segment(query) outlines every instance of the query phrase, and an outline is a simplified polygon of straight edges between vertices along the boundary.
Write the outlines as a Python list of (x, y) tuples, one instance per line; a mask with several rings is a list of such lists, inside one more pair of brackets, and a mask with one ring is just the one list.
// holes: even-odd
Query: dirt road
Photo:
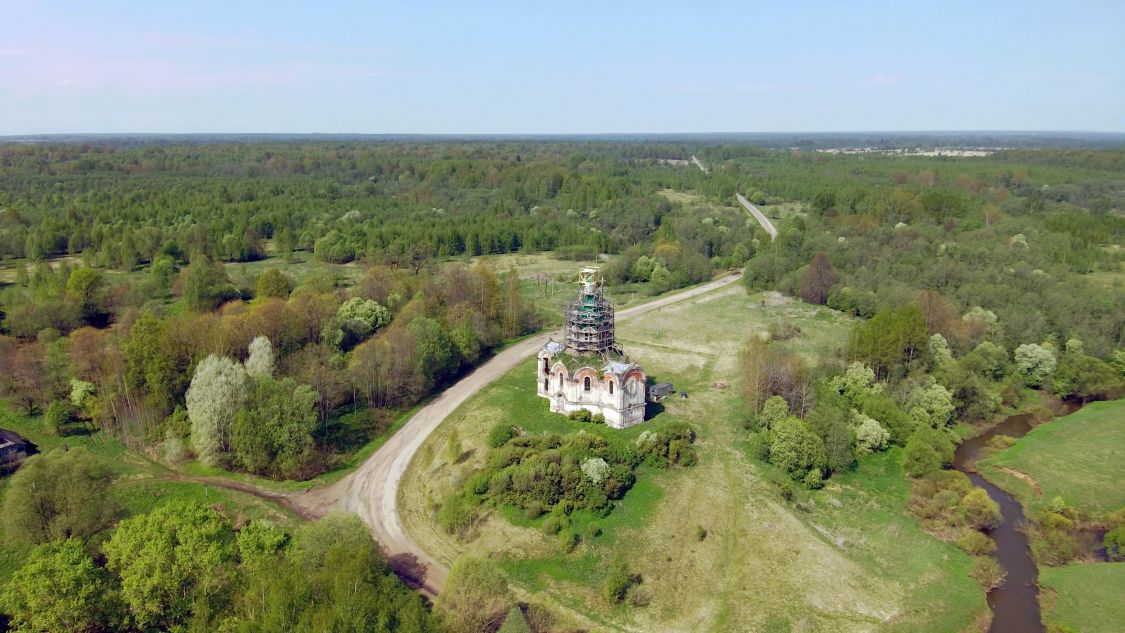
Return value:
[(763, 228), (771, 237), (771, 241), (777, 238), (778, 232), (770, 220), (759, 210), (744, 197), (740, 194), (736, 194), (737, 199), (748, 212), (750, 212)]
[[(447, 389), (418, 412), (355, 472), (329, 487), (292, 495), (291, 500), (309, 514), (323, 515), (334, 510), (354, 511), (370, 526), (376, 538), (384, 547), (393, 568), (431, 597), (441, 590), (448, 570), (431, 558), (408, 537), (404, 530), (398, 513), (397, 498), (401, 480), (411, 460), (426, 439), (444, 419), (466, 400), (542, 347), (550, 336), (561, 340), (561, 331), (531, 337), (507, 348)], [(628, 319), (711, 291), (738, 281), (742, 276), (738, 273), (616, 313), (618, 320)]]

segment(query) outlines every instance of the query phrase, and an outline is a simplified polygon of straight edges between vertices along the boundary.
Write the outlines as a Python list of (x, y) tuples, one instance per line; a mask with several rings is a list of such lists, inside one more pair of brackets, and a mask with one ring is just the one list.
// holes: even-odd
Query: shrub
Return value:
[(1106, 533), (1104, 540), (1104, 544), (1107, 558), (1111, 561), (1120, 562), (1125, 560), (1125, 525), (1119, 525)]
[(46, 429), (56, 435), (62, 435), (65, 425), (71, 420), (71, 409), (68, 402), (57, 400), (52, 400), (46, 408), (43, 419)]
[(770, 454), (770, 462), (787, 472), (796, 480), (803, 480), (814, 470), (820, 478), (826, 466), (827, 456), (823, 440), (809, 429), (805, 422), (797, 418), (790, 417), (781, 420), (773, 425), (774, 429), (771, 433)]
[(760, 418), (768, 430), (779, 422), (789, 416), (789, 406), (787, 402), (779, 396), (771, 396), (765, 401), (760, 414)]
[(559, 533), (564, 527), (564, 522), (567, 522), (565, 515), (560, 513), (561, 514), (550, 514), (544, 521), (542, 527), (543, 532), (548, 535), (554, 535)]
[[(491, 506), (507, 505), (523, 509), (529, 519), (548, 513), (565, 516), (577, 509), (586, 509), (599, 518), (607, 516), (614, 507), (613, 501), (622, 497), (636, 482), (635, 469), (645, 462), (660, 467), (672, 464), (690, 466), (697, 459), (691, 444), (695, 436), (691, 428), (683, 424), (672, 424), (657, 432), (647, 430), (632, 444), (617, 437), (579, 432), (568, 434), (516, 435), (489, 451), (484, 466), (465, 479), (456, 493), (472, 500), (472, 509), (485, 502)], [(464, 512), (454, 503), (441, 511), (449, 530), (465, 524)], [(554, 535), (567, 525), (557, 525), (557, 519), (550, 519), (543, 528)], [(500, 426), (501, 434), (512, 427)]]
[(976, 529), (991, 529), (997, 527), (1001, 521), (1001, 512), (998, 504), (989, 497), (986, 491), (980, 488), (975, 488), (961, 498), (960, 507), (962, 515), (968, 525)]
[(587, 538), (595, 538), (601, 535), (602, 531), (599, 525), (596, 523), (591, 522), (588, 525), (586, 530)]
[(607, 578), (603, 587), (603, 596), (612, 603), (619, 603), (625, 598), (630, 588), (639, 581), (638, 577), (630, 572), (624, 561), (617, 561), (613, 566)]
[(601, 484), (610, 474), (610, 468), (607, 462), (603, 459), (599, 457), (592, 457), (583, 462), (581, 469), (588, 479), (595, 485)]
[(570, 420), (586, 423), (589, 423), (593, 421), (593, 416), (590, 411), (584, 409), (580, 409), (567, 415)]
[(853, 418), (853, 428), (856, 438), (856, 445), (861, 453), (872, 453), (884, 449), (890, 439), (890, 433), (875, 419), (858, 412)]
[(1064, 565), (1074, 559), (1079, 551), (1079, 545), (1075, 538), (1067, 530), (1058, 528), (1046, 528), (1041, 531), (1040, 538), (1032, 539), (1031, 547), (1034, 558), (1042, 564), (1055, 566)]
[(706, 538), (708, 533), (705, 528), (701, 526), (697, 526), (695, 530), (696, 541), (702, 541)]
[(930, 445), (924, 442), (911, 440), (907, 442), (903, 455), (903, 465), (909, 477), (920, 478), (934, 476), (941, 468), (941, 459)]
[(968, 553), (976, 556), (990, 554), (996, 549), (996, 545), (993, 540), (981, 532), (974, 530), (967, 530), (957, 541), (958, 546)]
[(688, 444), (685, 440), (680, 439), (676, 439), (669, 442), (668, 447), (668, 455), (669, 461), (677, 465), (688, 467), (693, 466), (697, 460), (697, 456), (693, 447)]
[(795, 492), (792, 483), (787, 479), (782, 479), (777, 482), (778, 493), (784, 501), (792, 501), (795, 495)]
[(987, 591), (1000, 585), (1004, 580), (1006, 574), (999, 564), (998, 561), (990, 556), (974, 556), (973, 568), (970, 573), (973, 578)]
[(776, 321), (771, 322), (768, 328), (768, 332), (771, 340), (783, 341), (791, 339), (801, 333), (801, 328), (795, 323), (787, 319)]
[(476, 503), (464, 494), (455, 494), (446, 500), (439, 509), (436, 517), (439, 525), (450, 534), (461, 534), (470, 526), (475, 513)]
[(810, 490), (820, 489), (823, 485), (823, 473), (819, 470), (814, 469), (809, 471), (802, 480), (803, 485)]
[(564, 554), (568, 554), (574, 551), (582, 540), (576, 532), (565, 531), (559, 534), (558, 542), (560, 549)]
[(749, 445), (751, 454), (758, 459), (765, 461), (768, 460), (769, 454), (770, 438), (768, 432), (763, 431), (761, 432), (753, 432), (749, 434)]
[(517, 435), (516, 429), (511, 424), (501, 423), (492, 428), (488, 434), (487, 443), (492, 448), (498, 448), (506, 443)]

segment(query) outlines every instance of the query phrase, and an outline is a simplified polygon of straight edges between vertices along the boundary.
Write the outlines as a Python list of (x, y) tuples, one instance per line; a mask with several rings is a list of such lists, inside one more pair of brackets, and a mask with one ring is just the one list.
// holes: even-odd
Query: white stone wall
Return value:
[[(621, 376), (608, 371), (603, 374), (593, 367), (583, 367), (571, 373), (561, 362), (552, 362), (544, 350), (538, 357), (536, 377), (537, 381), (537, 395), (549, 399), (551, 412), (566, 414), (583, 409), (605, 417), (606, 424), (614, 428), (622, 429), (644, 421), (646, 381), (643, 371), (634, 367)], [(587, 378), (591, 387), (586, 390)]]

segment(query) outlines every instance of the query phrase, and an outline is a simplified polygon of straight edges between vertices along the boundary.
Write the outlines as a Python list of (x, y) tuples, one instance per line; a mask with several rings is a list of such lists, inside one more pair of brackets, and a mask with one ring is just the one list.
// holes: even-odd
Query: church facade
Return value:
[(551, 412), (566, 414), (581, 410), (602, 416), (610, 427), (621, 429), (644, 422), (647, 377), (641, 367), (627, 358), (614, 341), (614, 315), (612, 303), (604, 296), (601, 282), (596, 280), (597, 268), (585, 267), (580, 270), (578, 298), (566, 307), (565, 343), (550, 341), (539, 351), (536, 373), (538, 395), (549, 400)]

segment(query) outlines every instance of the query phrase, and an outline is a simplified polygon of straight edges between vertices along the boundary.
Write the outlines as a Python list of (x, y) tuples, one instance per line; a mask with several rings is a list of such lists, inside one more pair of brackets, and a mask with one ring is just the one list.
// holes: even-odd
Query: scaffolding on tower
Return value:
[(598, 268), (586, 266), (579, 271), (579, 286), (577, 300), (567, 305), (565, 311), (565, 331), (567, 348), (581, 354), (606, 354), (610, 352), (619, 352), (615, 346), (614, 323), (614, 311), (612, 303), (604, 296), (602, 280), (598, 276)]

